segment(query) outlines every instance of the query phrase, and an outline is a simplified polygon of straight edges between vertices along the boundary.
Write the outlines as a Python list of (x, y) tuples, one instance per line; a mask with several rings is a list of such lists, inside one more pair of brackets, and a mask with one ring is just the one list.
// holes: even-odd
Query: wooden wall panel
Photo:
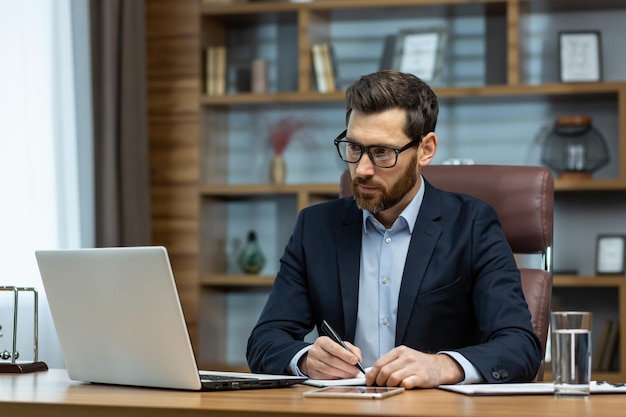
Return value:
[(198, 155), (199, 113), (200, 48), (199, 43), (200, 21), (200, 2), (196, 0), (146, 0), (146, 27), (148, 110), (151, 173), (152, 219), (153, 244), (167, 246), (192, 340), (197, 345), (197, 325), (199, 297), (198, 290), (198, 226), (199, 206), (197, 188), (199, 173)]

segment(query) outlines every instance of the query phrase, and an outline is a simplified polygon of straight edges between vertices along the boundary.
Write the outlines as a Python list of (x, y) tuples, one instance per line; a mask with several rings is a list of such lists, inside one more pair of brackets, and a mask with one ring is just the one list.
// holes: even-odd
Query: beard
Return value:
[[(373, 214), (389, 209), (399, 203), (404, 197), (416, 184), (418, 179), (418, 175), (415, 168), (416, 164), (417, 156), (413, 155), (410, 162), (402, 173), (399, 180), (388, 190), (384, 189), (369, 178), (361, 178), (357, 177), (353, 178), (352, 183), (354, 197), (358, 207), (363, 210), (367, 210)], [(364, 194), (359, 191), (358, 185), (364, 185), (372, 187), (378, 187), (382, 193), (370, 193)]]

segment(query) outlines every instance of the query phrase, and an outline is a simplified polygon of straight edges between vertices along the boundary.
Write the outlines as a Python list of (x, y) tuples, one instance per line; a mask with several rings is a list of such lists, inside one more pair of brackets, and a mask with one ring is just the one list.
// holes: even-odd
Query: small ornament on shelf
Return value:
[(601, 133), (593, 127), (590, 116), (566, 116), (558, 118), (553, 127), (542, 139), (541, 162), (555, 171), (560, 179), (589, 179), (594, 172), (609, 162), (608, 148)]
[(294, 137), (296, 132), (304, 126), (304, 122), (298, 121), (291, 118), (285, 118), (269, 128), (269, 141), (274, 153), (274, 157), (270, 164), (270, 178), (272, 183), (277, 184), (284, 184), (286, 177), (287, 169), (283, 154), (289, 144)]
[(247, 240), (238, 258), (239, 265), (243, 272), (250, 274), (257, 274), (261, 271), (265, 264), (266, 260), (259, 246), (257, 239), (256, 232), (250, 231), (248, 234)]
[(224, 269), (226, 273), (231, 274), (236, 274), (240, 272), (240, 269), (238, 263), (238, 257), (242, 248), (242, 241), (239, 237), (235, 237), (225, 243), (224, 249)]

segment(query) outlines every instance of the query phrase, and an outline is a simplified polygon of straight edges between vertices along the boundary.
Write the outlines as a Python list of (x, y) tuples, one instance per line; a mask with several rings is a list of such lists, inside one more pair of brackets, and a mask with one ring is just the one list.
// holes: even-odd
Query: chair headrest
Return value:
[[(545, 167), (492, 165), (430, 165), (423, 168), (422, 174), (433, 186), (448, 191), (467, 194), (483, 200), (492, 206), (498, 214), (505, 234), (514, 253), (541, 253), (552, 244), (553, 232), (554, 181), (551, 171)], [(340, 196), (352, 195), (350, 174), (347, 170), (342, 174), (340, 190)]]
[(469, 194), (490, 204), (496, 211), (500, 219), (505, 235), (515, 253), (532, 253), (539, 252), (552, 245), (553, 233), (554, 180), (550, 170), (544, 167), (491, 165), (433, 165), (425, 167), (422, 174), (433, 186), (449, 191)]

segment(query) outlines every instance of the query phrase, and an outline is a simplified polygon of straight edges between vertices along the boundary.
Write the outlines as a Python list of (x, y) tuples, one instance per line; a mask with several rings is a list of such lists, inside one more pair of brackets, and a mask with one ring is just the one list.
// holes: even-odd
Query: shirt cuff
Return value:
[(451, 357), (461, 366), (464, 371), (465, 376), (464, 380), (457, 384), (468, 384), (484, 382), (480, 374), (475, 366), (461, 354), (459, 352), (451, 351), (441, 351), (440, 354), (445, 354)]
[(297, 376), (301, 376), (308, 377), (308, 376), (301, 372), (301, 371), (298, 366), (298, 363), (301, 357), (305, 354), (311, 349), (312, 345), (310, 345), (303, 348), (294, 355), (289, 364), (289, 369), (293, 375)]

